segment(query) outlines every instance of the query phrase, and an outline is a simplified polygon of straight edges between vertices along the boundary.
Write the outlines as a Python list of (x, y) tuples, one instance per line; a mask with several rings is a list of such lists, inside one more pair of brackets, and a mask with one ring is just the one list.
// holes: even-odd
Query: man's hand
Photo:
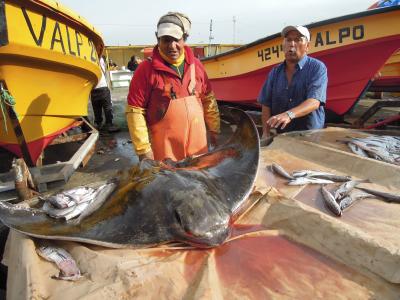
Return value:
[(144, 159), (149, 159), (154, 160), (154, 158), (153, 151), (151, 150), (143, 154), (139, 155), (138, 156), (140, 161)]
[(210, 146), (213, 148), (217, 146), (218, 134), (219, 133), (213, 132), (210, 131), (209, 134), (209, 138)]
[(286, 112), (283, 113), (270, 117), (267, 121), (267, 125), (268, 125), (272, 128), (278, 128), (283, 129), (292, 121)]

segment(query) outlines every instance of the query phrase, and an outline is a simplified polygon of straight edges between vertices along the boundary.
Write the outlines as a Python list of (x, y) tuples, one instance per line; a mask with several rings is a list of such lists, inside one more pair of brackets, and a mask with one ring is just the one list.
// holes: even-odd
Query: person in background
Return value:
[(117, 70), (118, 66), (111, 58), (109, 58), (108, 63), (108, 69), (111, 70)]
[[(104, 58), (100, 57), (99, 63), (101, 70), (102, 74), (100, 79), (97, 85), (91, 92), (91, 101), (94, 114), (94, 121), (97, 129), (101, 131), (114, 132), (119, 131), (119, 127), (113, 124), (113, 116), (111, 96), (110, 90), (108, 86), (105, 74), (106, 74), (106, 66)], [(103, 126), (103, 112), (104, 111), (105, 123)]]
[(127, 99), (126, 117), (134, 148), (140, 159), (148, 158), (158, 160), (171, 159), (177, 161), (190, 156), (204, 153), (208, 151), (207, 134), (208, 129), (210, 144), (215, 146), (220, 129), (220, 118), (217, 103), (209, 81), (203, 66), (198, 59), (194, 57), (192, 50), (185, 44), (191, 25), (189, 18), (182, 13), (170, 12), (160, 18), (158, 22), (156, 35), (157, 43), (153, 50), (152, 59), (143, 61), (136, 70), (131, 82)]
[(127, 65), (127, 67), (130, 71), (134, 72), (137, 68), (139, 64), (138, 60), (137, 60), (136, 56), (133, 55)]
[(326, 93), (328, 80), (326, 67), (322, 62), (306, 55), (309, 49), (310, 35), (308, 29), (302, 26), (287, 26), (282, 30), (281, 34), (283, 38), (283, 49), (285, 57), (285, 61), (272, 69), (269, 74), (258, 96), (258, 101), (262, 106), (262, 112), (263, 134), (262, 139), (266, 139), (270, 137), (270, 129), (275, 128), (278, 133), (299, 130), (317, 129), (323, 128), (325, 120), (325, 114), (324, 107), (326, 100)]

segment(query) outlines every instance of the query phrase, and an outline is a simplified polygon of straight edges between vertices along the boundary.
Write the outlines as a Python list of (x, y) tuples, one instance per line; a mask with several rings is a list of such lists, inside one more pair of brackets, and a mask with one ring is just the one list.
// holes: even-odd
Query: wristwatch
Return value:
[(295, 118), (295, 114), (291, 111), (289, 110), (285, 112), (287, 113), (287, 114), (291, 120)]

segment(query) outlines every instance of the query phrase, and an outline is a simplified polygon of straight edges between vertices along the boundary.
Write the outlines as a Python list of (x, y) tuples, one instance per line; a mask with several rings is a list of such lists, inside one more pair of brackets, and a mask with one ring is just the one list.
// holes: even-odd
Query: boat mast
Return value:
[(214, 38), (212, 35), (212, 29), (213, 21), (211, 18), (210, 22), (210, 26), (209, 31), (210, 31), (209, 38), (208, 55), (206, 56), (211, 56), (211, 43)]

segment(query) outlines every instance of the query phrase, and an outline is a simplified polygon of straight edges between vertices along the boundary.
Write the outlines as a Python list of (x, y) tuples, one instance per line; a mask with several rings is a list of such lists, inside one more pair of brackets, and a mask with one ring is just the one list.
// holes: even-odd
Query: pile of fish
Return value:
[(211, 152), (177, 162), (144, 160), (119, 175), (117, 188), (102, 205), (85, 216), (81, 215), (75, 220), (66, 221), (62, 218), (49, 217), (43, 210), (21, 207), (0, 201), (0, 219), (6, 226), (33, 237), (84, 242), (113, 248), (132, 247), (148, 247), (173, 242), (181, 242), (197, 247), (214, 247), (224, 242), (230, 235), (234, 220), (257, 199), (250, 197), (257, 174), (260, 150), (260, 144), (257, 129), (251, 118), (243, 110), (233, 109), (232, 114), (237, 126), (236, 130), (228, 141)]
[(393, 164), (400, 165), (400, 136), (384, 136), (372, 135), (366, 138), (353, 138), (346, 142), (351, 151), (359, 156), (372, 158), (389, 163)]
[(321, 191), (325, 205), (337, 216), (341, 216), (343, 211), (351, 206), (358, 200), (365, 198), (369, 198), (372, 196), (369, 194), (364, 192), (352, 193), (353, 188), (357, 186), (360, 182), (366, 182), (365, 180), (361, 181), (351, 180), (341, 185), (337, 188), (333, 194), (324, 186), (321, 187)]
[[(288, 179), (288, 185), (321, 184), (321, 192), (323, 196), (323, 200), (326, 206), (331, 212), (337, 216), (341, 216), (343, 211), (350, 207), (360, 199), (371, 198), (374, 196), (387, 202), (400, 203), (400, 195), (380, 191), (363, 187), (358, 187), (359, 183), (366, 183), (370, 180), (352, 180), (350, 176), (346, 176), (338, 175), (326, 172), (310, 170), (305, 170), (295, 171), (290, 174), (281, 166), (275, 163), (274, 162), (271, 166), (273, 171), (282, 177)], [(336, 182), (345, 182), (337, 187), (333, 194), (324, 185)]]
[(45, 202), (42, 207), (42, 210), (52, 217), (57, 218), (62, 218), (67, 221), (80, 216), (76, 222), (90, 214), (103, 204), (107, 199), (110, 194), (114, 191), (117, 186), (116, 182), (109, 182), (96, 188), (88, 187), (79, 187), (57, 193), (48, 197), (38, 197)]
[(301, 170), (295, 171), (290, 174), (281, 166), (275, 163), (271, 165), (273, 171), (284, 178), (288, 179), (288, 185), (294, 185), (317, 184), (325, 184), (337, 182), (345, 182), (351, 180), (351, 176), (344, 176), (326, 172), (310, 170)]

